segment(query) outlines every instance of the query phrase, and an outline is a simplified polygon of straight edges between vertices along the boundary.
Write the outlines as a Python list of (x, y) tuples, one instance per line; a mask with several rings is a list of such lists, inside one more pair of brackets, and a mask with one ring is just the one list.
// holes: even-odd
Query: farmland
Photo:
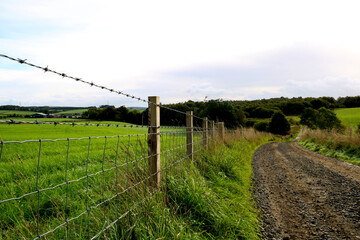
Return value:
[(10, 115), (23, 116), (30, 115), (35, 113), (37, 112), (29, 111), (24, 111), (8, 110), (0, 110), (0, 117), (3, 116), (12, 116)]
[(357, 127), (358, 124), (360, 124), (360, 108), (345, 108), (341, 109), (336, 109), (335, 112), (340, 120), (345, 124), (350, 127)]
[(81, 114), (89, 109), (74, 109), (76, 110), (71, 110), (58, 112), (56, 113), (57, 115), (68, 114)]
[[(86, 239), (96, 234), (108, 224), (117, 220), (120, 214), (134, 207), (136, 203), (149, 196), (150, 189), (146, 187), (147, 151), (147, 128), (68, 125), (32, 124), (0, 124), (0, 134), (3, 141), (38, 139), (45, 140), (19, 143), (6, 143), (1, 146), (0, 173), (0, 200), (11, 199), (0, 204), (1, 239), (26, 238), (34, 239), (37, 235), (49, 232), (45, 239)], [(183, 129), (169, 129), (161, 129), (162, 157), (162, 168), (169, 166), (168, 170), (163, 172), (164, 192), (158, 193), (156, 198), (149, 199), (149, 205), (140, 206), (136, 211), (104, 233), (105, 238), (118, 238), (135, 235), (142, 239), (166, 236), (174, 239), (180, 232), (183, 239), (205, 239), (226, 235), (236, 237), (243, 236), (247, 239), (258, 239), (257, 218), (250, 192), (251, 164), (252, 151), (267, 139), (254, 134), (247, 140), (239, 141), (220, 146), (208, 153), (200, 151), (196, 156), (199, 162), (190, 163), (186, 161), (170, 166), (184, 157), (185, 137)], [(249, 149), (239, 158), (236, 153), (241, 149)], [(195, 135), (195, 142), (201, 139), (202, 133)], [(56, 227), (64, 223), (67, 219), (68, 223), (53, 232)], [(45, 139), (64, 139), (55, 142)], [(198, 152), (202, 148), (195, 144), (195, 148)], [(166, 204), (161, 199), (169, 199)], [(45, 189), (38, 193), (36, 189)]]
[[(33, 239), (35, 235), (35, 229), (41, 233), (47, 232), (68, 219), (75, 218), (70, 227), (81, 227), (69, 235), (79, 239), (86, 232), (95, 235), (87, 228), (96, 226), (94, 231), (99, 231), (102, 227), (96, 224), (103, 224), (103, 214), (114, 207), (113, 203), (120, 200), (128, 202), (116, 208), (125, 208), (142, 197), (133, 190), (140, 190), (144, 187), (144, 183), (121, 196), (116, 195), (121, 185), (121, 191), (139, 182), (144, 182), (147, 164), (147, 128), (134, 128), (94, 126), (79, 126), (40, 124), (0, 124), (1, 140), (5, 142), (15, 141), (36, 140), (22, 143), (6, 143), (1, 145), (0, 178), (0, 192), (1, 200), (21, 197), (29, 193), (33, 193), (16, 201), (12, 200), (1, 204), (0, 229), (7, 229), (0, 238), (18, 238), (22, 236)], [(184, 146), (184, 133), (181, 129), (178, 134), (169, 136), (165, 134), (163, 138), (163, 150), (178, 147), (178, 151), (174, 151), (171, 156), (164, 153), (164, 165), (169, 164)], [(114, 197), (118, 197), (111, 203), (98, 207), (98, 204)], [(84, 215), (86, 215), (86, 221), (95, 221), (83, 225)], [(37, 189), (47, 189), (38, 194), (34, 193)], [(63, 232), (54, 238), (64, 238)], [(115, 216), (106, 220), (110, 222), (115, 220)], [(46, 139), (63, 139), (54, 142)], [(75, 220), (77, 216), (82, 216), (79, 221)], [(91, 214), (85, 210), (91, 208)], [(64, 181), (68, 181), (72, 183), (64, 184)], [(131, 197), (133, 200), (124, 200)]]

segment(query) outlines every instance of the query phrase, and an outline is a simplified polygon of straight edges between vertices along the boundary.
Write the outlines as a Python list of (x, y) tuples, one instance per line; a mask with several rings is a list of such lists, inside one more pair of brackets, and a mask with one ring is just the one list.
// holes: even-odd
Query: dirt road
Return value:
[(265, 239), (360, 239), (360, 168), (356, 166), (331, 158), (325, 157), (307, 150), (293, 142), (291, 143), (272, 143), (266, 144), (257, 149), (253, 157), (253, 167), (255, 187), (255, 197), (262, 214), (262, 232)]

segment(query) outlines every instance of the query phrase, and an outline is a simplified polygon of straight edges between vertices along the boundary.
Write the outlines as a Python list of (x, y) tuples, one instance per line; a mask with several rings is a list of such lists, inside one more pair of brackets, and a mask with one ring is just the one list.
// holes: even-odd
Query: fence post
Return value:
[(207, 149), (208, 145), (208, 119), (206, 116), (203, 120), (203, 144), (205, 149)]
[(187, 151), (187, 155), (192, 161), (194, 160), (193, 147), (193, 111), (187, 111), (186, 114), (186, 137)]
[(218, 125), (219, 136), (221, 141), (224, 142), (225, 138), (225, 131), (224, 122), (219, 122)]
[(215, 139), (215, 122), (216, 121), (212, 120), (210, 122), (210, 127), (209, 131), (210, 129), (211, 140), (214, 141)]
[(148, 139), (148, 153), (149, 157), (148, 161), (149, 169), (149, 173), (151, 176), (149, 180), (150, 185), (154, 187), (160, 187), (160, 181), (161, 177), (159, 172), (161, 168), (160, 167), (161, 164), (160, 159), (160, 101), (160, 97), (156, 96), (148, 96), (149, 103), (148, 107), (149, 107), (149, 125), (148, 134), (149, 132)]

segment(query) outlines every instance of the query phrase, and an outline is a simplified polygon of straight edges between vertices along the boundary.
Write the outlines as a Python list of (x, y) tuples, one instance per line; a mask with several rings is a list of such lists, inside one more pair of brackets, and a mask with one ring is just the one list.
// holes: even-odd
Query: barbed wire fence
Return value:
[[(1, 138), (0, 147), (0, 218), (1, 238), (8, 239), (74, 239), (121, 238), (123, 234), (131, 234), (136, 223), (132, 222), (130, 215), (137, 215), (136, 209), (151, 199), (164, 189), (164, 175), (174, 173), (186, 161), (195, 159), (194, 155), (205, 149), (218, 138), (223, 139), (225, 133), (223, 123), (216, 124), (212, 121), (193, 115), (193, 112), (183, 112), (161, 104), (158, 97), (151, 97), (145, 99), (87, 81), (44, 67), (30, 63), (25, 59), (14, 58), (0, 53), (1, 57), (67, 78), (148, 104), (148, 126), (93, 123), (67, 123), (61, 122), (8, 120), (0, 121), (2, 123), (17, 127), (28, 125), (51, 126), (67, 128), (96, 127), (100, 131), (108, 127), (126, 128), (128, 132), (119, 135), (103, 136), (25, 140), (20, 141), (14, 140), (5, 141)], [(186, 118), (186, 126), (160, 126), (160, 112), (161, 108), (181, 114)], [(194, 118), (198, 122), (202, 122), (202, 126), (194, 126)], [(128, 224), (118, 224), (125, 220)]]

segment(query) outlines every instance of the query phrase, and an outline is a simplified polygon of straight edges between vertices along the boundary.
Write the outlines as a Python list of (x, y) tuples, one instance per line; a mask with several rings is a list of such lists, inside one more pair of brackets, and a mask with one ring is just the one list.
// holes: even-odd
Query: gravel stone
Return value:
[(262, 220), (262, 236), (266, 239), (358, 239), (360, 235), (360, 167), (315, 153), (300, 146), (295, 142), (289, 143), (269, 143), (262, 146), (255, 151), (253, 158), (254, 196), (260, 209), (260, 216)]

